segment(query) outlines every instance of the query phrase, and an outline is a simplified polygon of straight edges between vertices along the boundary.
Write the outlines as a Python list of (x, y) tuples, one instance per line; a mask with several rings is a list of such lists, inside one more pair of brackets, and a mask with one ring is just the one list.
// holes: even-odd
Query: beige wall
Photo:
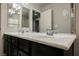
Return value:
[(74, 54), (77, 56), (79, 56), (79, 3), (77, 4), (76, 5), (76, 32), (77, 38), (74, 44)]
[[(56, 28), (55, 28), (57, 32), (60, 32), (63, 33), (61, 32), (66, 33), (70, 33), (71, 31), (71, 25), (70, 21), (71, 23), (70, 18), (70, 10), (71, 12), (70, 8), (70, 4), (68, 3), (55, 3), (47, 5), (42, 8), (42, 12), (46, 10), (51, 9), (53, 13), (53, 23)], [(66, 16), (64, 16), (63, 13), (66, 9), (68, 13), (68, 15)]]
[(1, 35), (1, 3), (0, 5), (0, 55), (4, 54), (3, 53), (3, 44), (2, 46), (3, 42)]

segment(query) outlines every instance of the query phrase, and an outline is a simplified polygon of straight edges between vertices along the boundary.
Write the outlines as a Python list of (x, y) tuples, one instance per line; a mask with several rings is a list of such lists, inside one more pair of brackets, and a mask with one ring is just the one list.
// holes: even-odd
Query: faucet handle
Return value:
[(54, 31), (50, 29), (47, 29), (47, 34), (49, 35), (53, 35)]
[(24, 33), (24, 30), (22, 30), (21, 33)]

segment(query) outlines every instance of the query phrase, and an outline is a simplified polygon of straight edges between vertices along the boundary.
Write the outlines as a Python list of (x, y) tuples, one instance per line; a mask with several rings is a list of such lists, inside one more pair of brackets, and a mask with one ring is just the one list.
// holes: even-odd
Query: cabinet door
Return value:
[(12, 46), (11, 49), (11, 56), (17, 56), (18, 54), (18, 49)]
[(59, 56), (63, 55), (63, 50), (51, 47), (41, 44), (32, 42), (32, 55), (35, 56), (58, 56), (61, 55)]
[(8, 35), (4, 35), (4, 53), (9, 56), (10, 54), (11, 56), (11, 46), (10, 37)]
[(28, 49), (29, 47), (29, 41), (23, 39), (19, 39), (19, 49), (23, 50), (27, 52), (30, 50)]
[(18, 38), (16, 37), (11, 37), (11, 55), (13, 56), (17, 56), (18, 54)]
[(7, 37), (6, 35), (3, 36), (4, 42), (4, 53), (7, 54), (7, 39), (6, 41)]
[(17, 38), (12, 36), (6, 35), (4, 35), (4, 53), (9, 56), (16, 56), (17, 54), (18, 49), (17, 51), (18, 48), (17, 47), (18, 42), (17, 44)]
[(11, 56), (11, 43), (9, 42), (7, 42), (7, 55), (10, 56)]
[(31, 55), (31, 42), (27, 40), (23, 39), (19, 39), (19, 50), (23, 51), (27, 54), (25, 55)]

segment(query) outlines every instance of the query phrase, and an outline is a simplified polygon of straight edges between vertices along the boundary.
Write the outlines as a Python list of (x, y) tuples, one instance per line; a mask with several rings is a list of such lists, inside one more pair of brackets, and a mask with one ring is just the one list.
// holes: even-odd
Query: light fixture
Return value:
[(21, 8), (19, 5), (14, 3), (13, 5), (13, 9), (14, 8), (17, 10)]
[(14, 3), (12, 6), (12, 8), (11, 8), (7, 11), (11, 14), (15, 14), (16, 13), (21, 14), (17, 11), (21, 9), (21, 8), (18, 4)]
[(14, 14), (16, 12), (12, 9), (10, 9), (7, 11), (11, 14)]
[(11, 9), (9, 9), (8, 12), (11, 13)]
[(19, 7), (18, 5), (17, 9), (21, 9), (20, 5)]
[(17, 4), (13, 4), (13, 8), (16, 8), (17, 6)]

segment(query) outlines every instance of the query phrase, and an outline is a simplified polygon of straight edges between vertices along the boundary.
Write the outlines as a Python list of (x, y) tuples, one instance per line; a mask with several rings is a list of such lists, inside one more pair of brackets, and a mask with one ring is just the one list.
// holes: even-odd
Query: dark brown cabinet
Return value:
[(16, 37), (8, 35), (4, 35), (4, 53), (8, 56), (24, 56), (22, 55), (26, 56), (24, 55), (28, 56), (31, 55), (30, 51), (31, 53), (30, 45), (31, 47), (30, 42), (31, 41), (27, 41), (27, 40)]
[(18, 49), (18, 39), (15, 37), (10, 36), (6, 35), (4, 35), (4, 53), (8, 56), (12, 56), (13, 55), (17, 56), (17, 55), (18, 51), (17, 53)]
[[(42, 44), (36, 42), (30, 41), (25, 39), (19, 38), (18, 37), (15, 37), (10, 35), (6, 35), (4, 34), (4, 52), (7, 56), (63, 56), (65, 51), (61, 49), (59, 49), (54, 47), (52, 47)], [(74, 55), (71, 53), (70, 52), (73, 52), (73, 50), (72, 50), (73, 48), (71, 49), (71, 51), (69, 51), (69, 53), (68, 53), (68, 50), (67, 53), (64, 54), (67, 55), (69, 54), (69, 55)], [(70, 54), (69, 53), (70, 53)]]
[(11, 38), (5, 35), (4, 36), (4, 53), (7, 55), (12, 55), (10, 54), (11, 50), (11, 40), (7, 40)]
[(63, 53), (64, 51), (60, 49), (52, 47), (45, 45), (39, 43), (39, 44), (35, 42), (32, 42), (32, 55), (35, 56), (63, 56), (64, 54)]

